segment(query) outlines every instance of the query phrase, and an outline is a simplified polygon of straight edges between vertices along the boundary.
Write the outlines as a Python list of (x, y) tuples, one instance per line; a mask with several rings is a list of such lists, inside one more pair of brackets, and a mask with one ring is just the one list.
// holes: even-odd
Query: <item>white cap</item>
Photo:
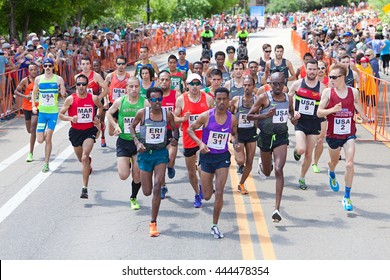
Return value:
[(200, 77), (201, 76), (195, 73), (193, 73), (189, 75), (187, 79), (187, 83), (192, 82), (194, 80), (200, 80), (198, 81), (202, 82), (202, 78)]

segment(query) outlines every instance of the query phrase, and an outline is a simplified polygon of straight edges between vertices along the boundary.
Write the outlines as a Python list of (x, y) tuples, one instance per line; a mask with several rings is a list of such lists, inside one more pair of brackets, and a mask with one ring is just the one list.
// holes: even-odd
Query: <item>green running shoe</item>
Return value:
[(140, 206), (136, 198), (130, 198), (130, 205), (133, 210), (139, 210), (140, 208)]
[(32, 153), (28, 153), (28, 155), (26, 159), (26, 162), (32, 162), (33, 160), (33, 154)]
[(45, 173), (49, 171), (49, 164), (48, 163), (44, 163), (42, 170), (43, 173)]
[(317, 164), (312, 164), (312, 169), (314, 173), (320, 173), (321, 172)]
[(301, 179), (303, 178), (299, 179), (299, 188), (302, 190), (306, 190), (307, 188), (307, 186), (305, 182), (305, 179)]

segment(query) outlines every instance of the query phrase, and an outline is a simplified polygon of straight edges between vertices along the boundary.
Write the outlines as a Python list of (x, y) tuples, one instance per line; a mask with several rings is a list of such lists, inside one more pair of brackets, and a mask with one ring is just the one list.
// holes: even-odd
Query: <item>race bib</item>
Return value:
[(159, 144), (164, 142), (166, 127), (146, 127), (146, 143), (149, 144)]
[(287, 123), (288, 117), (288, 109), (277, 109), (274, 116), (273, 117), (273, 123)]
[(247, 118), (247, 114), (239, 114), (238, 127), (241, 128), (252, 128), (254, 125), (254, 121), (248, 121)]
[(351, 118), (334, 118), (334, 126), (333, 133), (337, 135), (343, 135), (350, 134), (351, 132)]
[(307, 115), (314, 115), (315, 105), (315, 101), (313, 100), (302, 98), (301, 99), (299, 103), (299, 110), (298, 108), (299, 113)]
[(207, 147), (212, 148), (217, 150), (221, 150), (225, 148), (228, 140), (229, 136), (230, 133), (226, 132), (218, 132), (210, 131), (207, 143)]
[(54, 99), (54, 94), (50, 93), (46, 94), (45, 93), (41, 93), (42, 99), (41, 97), (42, 103), (39, 105), (46, 106), (52, 106), (54, 105), (55, 97)]
[(162, 106), (162, 108), (166, 108), (167, 110), (168, 111), (172, 113), (173, 115), (174, 111), (174, 106), (173, 105), (171, 106)]
[(125, 95), (126, 93), (126, 89), (118, 88), (114, 88), (112, 93), (112, 97), (114, 101), (115, 100)]
[[(134, 117), (125, 117), (123, 118), (124, 124), (124, 133), (126, 134), (130, 134), (130, 126), (131, 126), (134, 119)], [(135, 132), (138, 133), (140, 132), (140, 124), (139, 122), (135, 129)]]
[(91, 107), (77, 107), (77, 122), (80, 123), (88, 123), (92, 122), (93, 116), (93, 108)]
[[(32, 96), (33, 98), (32, 92), (29, 94), (30, 98), (29, 102), (32, 103), (33, 103)], [(36, 98), (35, 102), (39, 102), (39, 93), (36, 94)]]
[[(196, 115), (190, 115), (189, 117), (189, 121), (188, 119), (189, 123), (189, 126), (191, 126), (197, 119), (200, 115), (201, 114), (194, 114)], [(195, 130), (195, 131), (199, 131), (202, 130), (203, 125), (202, 127), (201, 125), (201, 127)]]

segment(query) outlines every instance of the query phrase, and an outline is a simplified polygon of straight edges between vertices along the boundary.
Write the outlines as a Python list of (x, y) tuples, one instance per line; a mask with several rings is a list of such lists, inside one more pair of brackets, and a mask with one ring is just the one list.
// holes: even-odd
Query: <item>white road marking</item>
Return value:
[(31, 180), (17, 193), (3, 205), (0, 209), (0, 224), (34, 191), (50, 176), (52, 172), (53, 172), (72, 154), (74, 150), (70, 144), (59, 156), (57, 156), (54, 160), (50, 162), (50, 171), (46, 173), (39, 172), (35, 177)]
[[(10, 156), (6, 159), (1, 162), (0, 163), (0, 172), (1, 172), (15, 162), (21, 157), (25, 155), (29, 152), (29, 144), (28, 144)], [(60, 130), (68, 124), (70, 122), (66, 122), (62, 121), (56, 127), (54, 133), (55, 133)]]

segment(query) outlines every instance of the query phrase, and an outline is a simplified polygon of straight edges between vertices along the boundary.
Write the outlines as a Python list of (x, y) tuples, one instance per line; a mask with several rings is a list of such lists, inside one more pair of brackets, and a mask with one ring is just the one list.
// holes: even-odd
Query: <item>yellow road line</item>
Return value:
[[(261, 249), (265, 260), (275, 260), (276, 258), (271, 239), (269, 234), (267, 225), (261, 204), (261, 201), (256, 191), (256, 186), (253, 178), (250, 174), (245, 183), (246, 187), (249, 192), (249, 197), (252, 208), (255, 225)], [(245, 260), (247, 256), (251, 256), (253, 249), (253, 245), (248, 231), (250, 231), (247, 219), (243, 196), (236, 191), (239, 182), (239, 178), (236, 172), (237, 165), (232, 155), (232, 164), (230, 168), (230, 175), (233, 191), (233, 195), (237, 213), (237, 222), (239, 226), (239, 234), (241, 242), (242, 253)], [(245, 216), (241, 214), (245, 212)], [(233, 155), (232, 149), (230, 149), (232, 154)], [(247, 243), (249, 240), (250, 244)]]

